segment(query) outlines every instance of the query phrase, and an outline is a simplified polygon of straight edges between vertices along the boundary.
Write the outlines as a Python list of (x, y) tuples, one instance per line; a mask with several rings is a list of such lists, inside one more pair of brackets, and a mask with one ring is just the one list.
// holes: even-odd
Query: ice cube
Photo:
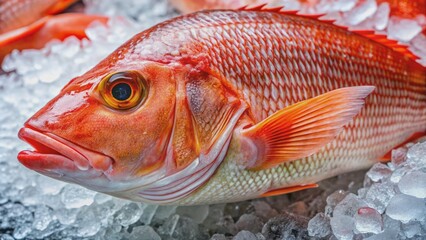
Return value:
[(158, 232), (162, 235), (168, 236), (172, 236), (172, 235), (175, 230), (177, 224), (179, 220), (180, 216), (176, 214), (174, 214), (170, 216), (165, 222), (158, 230)]
[(149, 225), (151, 222), (157, 210), (158, 206), (159, 205), (147, 205), (145, 208), (143, 213), (140, 219), (140, 221), (142, 224)]
[(371, 186), (367, 192), (365, 198), (366, 203), (367, 202), (368, 206), (375, 209), (381, 214), (384, 212), (386, 207), (391, 199), (395, 194), (395, 188), (392, 182), (384, 182), (382, 183), (375, 183)]
[(75, 230), (77, 230), (75, 234), (79, 237), (90, 237), (96, 235), (101, 228), (101, 226), (100, 219), (95, 215), (93, 211), (86, 211), (82, 210), (78, 215), (74, 225), (77, 229)]
[(243, 230), (239, 232), (238, 233), (234, 238), (231, 239), (236, 240), (258, 240), (256, 236), (256, 235), (251, 232), (246, 230)]
[(138, 227), (134, 227), (128, 239), (131, 240), (161, 240), (161, 237), (156, 233), (152, 227), (148, 226), (136, 226)]
[(41, 175), (36, 178), (37, 186), (41, 189), (43, 194), (48, 194), (55, 195), (59, 193), (62, 189), (63, 187), (67, 185), (65, 182), (54, 180), (45, 176), (41, 176)]
[(426, 230), (423, 231), (422, 228), (421, 224), (417, 221), (412, 221), (410, 222), (402, 225), (402, 231), (406, 238), (412, 238), (416, 235), (423, 235), (424, 238), (426, 235)]
[(359, 208), (368, 206), (367, 205), (367, 203), (356, 195), (352, 193), (349, 193), (342, 201), (337, 204), (335, 208), (333, 213), (333, 217), (338, 216), (346, 216), (353, 217), (357, 212)]
[(53, 219), (53, 211), (49, 208), (43, 205), (41, 205), (35, 208), (33, 226), (35, 229), (40, 231), (45, 230)]
[(23, 239), (27, 237), (27, 235), (31, 233), (32, 227), (31, 225), (26, 224), (22, 224), (22, 225), (15, 226), (17, 227), (13, 230), (13, 237), (16, 239)]
[(309, 221), (308, 226), (308, 231), (310, 236), (315, 237), (323, 238), (331, 234), (331, 232), (330, 219), (323, 213), (319, 213)]
[(418, 143), (414, 145), (411, 147), (410, 148), (407, 153), (407, 163), (408, 163), (413, 166), (419, 167), (423, 167), (426, 166), (426, 142), (422, 142), (424, 143)]
[(336, 205), (345, 198), (348, 193), (349, 192), (347, 192), (343, 190), (337, 190), (328, 196), (326, 200), (327, 205), (325, 209), (325, 214), (330, 217)]
[(391, 161), (392, 165), (396, 167), (400, 165), (406, 161), (407, 153), (408, 149), (404, 147), (400, 147), (400, 148), (395, 149), (391, 151)]
[(330, 223), (333, 234), (339, 239), (342, 240), (350, 240), (353, 238), (354, 234), (353, 232), (354, 228), (354, 222), (353, 218), (345, 215), (335, 215), (330, 219)]
[(87, 189), (74, 185), (67, 185), (62, 189), (61, 196), (61, 200), (65, 207), (69, 209), (72, 208), (79, 208), (86, 205), (91, 205), (94, 201), (94, 197), (96, 193)]
[(0, 240), (15, 240), (11, 235), (7, 234), (0, 234)]
[(389, 177), (392, 172), (387, 165), (381, 163), (377, 163), (373, 165), (367, 173), (366, 175), (374, 182), (378, 182), (382, 180), (384, 178)]
[(144, 204), (138, 203), (129, 203), (119, 209), (114, 215), (115, 217), (115, 221), (119, 224), (125, 227), (126, 227), (138, 221), (141, 216), (143, 212)]
[(344, 13), (344, 16), (346, 23), (353, 26), (358, 24), (362, 22), (373, 15), (376, 12), (377, 8), (377, 4), (375, 0), (366, 0), (364, 1), (360, 1), (354, 8), (349, 11)]
[(419, 198), (426, 198), (426, 173), (419, 171), (415, 171), (410, 173), (409, 173), (403, 177), (401, 179), (399, 183), (398, 182), (398, 187), (402, 193), (413, 196)]
[(401, 222), (406, 223), (412, 220), (420, 220), (425, 218), (426, 214), (426, 210), (425, 199), (421, 199), (411, 196), (403, 194), (398, 194), (393, 197), (390, 201), (386, 209), (386, 214), (392, 218), (396, 220), (400, 220)]
[(382, 233), (365, 238), (365, 240), (383, 240), (398, 239), (398, 232), (396, 230), (392, 229), (385, 229)]
[(372, 233), (377, 234), (383, 231), (383, 223), (382, 218), (379, 212), (376, 210), (372, 208), (368, 207), (363, 207), (358, 209), (357, 213), (354, 218), (355, 224), (356, 229), (361, 233)]
[(192, 219), (198, 223), (202, 223), (206, 218), (208, 216), (209, 210), (209, 206), (207, 205), (199, 205), (197, 206), (185, 206), (179, 207), (176, 209), (176, 213), (182, 216), (186, 216)]
[(384, 30), (387, 26), (389, 19), (390, 10), (390, 6), (388, 2), (382, 2), (378, 7), (376, 13), (375, 13), (373, 18), (375, 30)]
[(409, 19), (397, 18), (399, 17), (392, 16), (389, 21), (388, 28), (387, 27), (389, 37), (400, 41), (407, 42), (411, 40), (418, 34), (422, 31), (422, 27), (419, 25), (417, 21)]
[(54, 214), (56, 218), (61, 224), (66, 225), (70, 225), (74, 223), (77, 217), (78, 212), (79, 214), (79, 209), (73, 208), (74, 209), (59, 208), (57, 209), (55, 209)]

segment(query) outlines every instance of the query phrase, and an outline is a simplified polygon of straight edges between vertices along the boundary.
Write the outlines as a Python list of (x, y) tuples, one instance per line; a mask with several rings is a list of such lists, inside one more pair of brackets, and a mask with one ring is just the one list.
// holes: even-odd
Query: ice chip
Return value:
[(139, 227), (134, 227), (128, 239), (131, 240), (161, 240), (161, 237), (156, 233), (152, 227), (148, 226), (137, 226)]
[(366, 203), (367, 202), (368, 206), (375, 209), (381, 214), (384, 212), (386, 207), (391, 199), (395, 194), (395, 191), (393, 183), (389, 182), (384, 182), (382, 183), (375, 183), (371, 186), (367, 192), (365, 198)]
[(342, 240), (350, 240), (352, 239), (354, 234), (353, 232), (354, 226), (354, 222), (353, 218), (345, 215), (336, 215), (331, 218), (330, 223), (333, 234), (339, 239)]
[(308, 226), (308, 232), (310, 236), (315, 237), (323, 238), (331, 234), (330, 219), (323, 213), (319, 213), (309, 221)]
[(119, 224), (125, 227), (126, 227), (138, 221), (141, 216), (143, 212), (144, 205), (140, 203), (128, 203), (115, 213), (115, 221)]
[(34, 213), (34, 217), (33, 226), (35, 229), (40, 231), (45, 230), (53, 219), (53, 213), (51, 209), (43, 205), (41, 205), (37, 207)]
[(407, 155), (407, 163), (408, 163), (414, 166), (422, 167), (426, 166), (426, 142), (422, 142), (424, 143), (418, 143), (414, 145), (408, 150)]
[(346, 23), (353, 26), (358, 24), (362, 22), (375, 13), (377, 9), (377, 4), (375, 0), (367, 0), (363, 1), (360, 1), (354, 8), (349, 11), (344, 13), (344, 16)]
[(391, 152), (391, 162), (393, 166), (398, 166), (405, 162), (406, 161), (407, 153), (408, 149), (404, 147), (399, 147), (401, 148), (393, 149)]
[(32, 227), (30, 225), (26, 224), (21, 224), (23, 225), (16, 226), (16, 227), (13, 232), (13, 237), (16, 239), (22, 239), (26, 238), (28, 234), (30, 234)]
[(389, 167), (384, 164), (380, 163), (377, 163), (373, 165), (367, 173), (366, 175), (374, 182), (377, 182), (387, 177), (392, 173), (391, 169), (389, 169)]
[(93, 211), (86, 211), (82, 210), (78, 215), (76, 220), (74, 224), (77, 228), (76, 236), (81, 237), (90, 237), (96, 235), (100, 229), (101, 227), (100, 219), (95, 215)]
[(390, 11), (390, 6), (388, 2), (382, 2), (378, 7), (376, 13), (375, 13), (373, 18), (374, 24), (374, 28), (377, 30), (384, 30), (388, 24)]
[(348, 216), (353, 217), (357, 212), (359, 208), (368, 206), (367, 205), (367, 203), (354, 194), (353, 193), (349, 193), (341, 202), (337, 204), (335, 208), (333, 213), (333, 217), (336, 216)]
[(365, 238), (365, 240), (384, 240), (397, 239), (398, 233), (396, 230), (392, 229), (385, 229), (385, 231), (379, 234), (370, 236), (370, 237)]
[(258, 240), (256, 236), (256, 235), (251, 232), (246, 230), (243, 230), (239, 232), (238, 233), (234, 238), (231, 239), (234, 240)]
[(413, 196), (419, 198), (426, 198), (426, 173), (419, 171), (414, 171), (403, 176), (398, 184), (398, 187), (402, 193)]
[(422, 228), (421, 224), (417, 221), (412, 221), (410, 222), (402, 225), (402, 231), (407, 238), (412, 238), (417, 235), (426, 235), (426, 230), (422, 230)]
[(387, 30), (388, 30), (388, 35), (389, 37), (400, 41), (407, 42), (411, 40), (418, 34), (422, 31), (422, 27), (419, 25), (417, 21), (409, 19), (407, 19), (399, 18), (394, 16), (390, 18)]
[(412, 220), (420, 220), (425, 218), (426, 214), (426, 208), (425, 199), (421, 199), (411, 196), (403, 194), (398, 194), (393, 197), (389, 203), (386, 209), (386, 214), (390, 217), (401, 222), (406, 223)]
[(196, 206), (185, 206), (179, 207), (176, 209), (176, 213), (182, 216), (186, 216), (189, 217), (198, 223), (202, 223), (206, 218), (208, 216), (209, 210), (209, 206), (207, 205), (198, 205)]
[(72, 208), (79, 208), (86, 205), (91, 205), (94, 201), (94, 197), (96, 193), (94, 192), (78, 186), (72, 185), (67, 185), (62, 189), (61, 196), (61, 200), (65, 206), (65, 207), (69, 209)]
[(361, 233), (372, 233), (377, 234), (383, 231), (383, 223), (381, 215), (375, 209), (368, 207), (363, 207), (359, 209), (358, 209), (357, 213), (354, 218), (355, 224), (356, 229)]
[(147, 205), (145, 208), (143, 213), (139, 220), (142, 224), (149, 225), (151, 222), (155, 214), (158, 207), (158, 205)]
[(168, 236), (172, 236), (173, 232), (175, 231), (175, 229), (180, 217), (178, 214), (174, 214), (170, 216), (165, 222), (158, 230), (158, 231), (160, 234)]

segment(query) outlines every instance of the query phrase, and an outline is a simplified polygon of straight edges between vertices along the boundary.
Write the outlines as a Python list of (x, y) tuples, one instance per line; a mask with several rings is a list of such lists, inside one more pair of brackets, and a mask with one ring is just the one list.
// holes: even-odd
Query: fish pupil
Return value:
[(113, 97), (117, 100), (119, 101), (123, 101), (129, 99), (131, 96), (132, 91), (130, 85), (126, 83), (119, 83), (113, 87), (111, 92)]

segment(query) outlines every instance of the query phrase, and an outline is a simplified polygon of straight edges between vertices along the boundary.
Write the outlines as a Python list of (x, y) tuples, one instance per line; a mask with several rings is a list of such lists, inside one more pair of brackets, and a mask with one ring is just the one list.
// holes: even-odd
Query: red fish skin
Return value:
[(25, 26), (30, 24), (42, 18), (42, 17), (56, 13), (64, 9), (76, 1), (77, 0), (0, 0), (0, 34)]
[(85, 30), (92, 22), (97, 21), (106, 24), (108, 20), (107, 17), (95, 15), (89, 15), (78, 13), (67, 13), (49, 17), (46, 17), (41, 20), (40, 26), (33, 30), (29, 29), (26, 33), (22, 34), (15, 38), (5, 38), (3, 42), (0, 35), (0, 63), (4, 58), (4, 57), (15, 49), (21, 50), (26, 49), (41, 49), (50, 41), (54, 39), (63, 40), (70, 36), (74, 36), (80, 39), (86, 38)]
[[(318, 96), (336, 89), (354, 86), (375, 86), (376, 90), (368, 97), (362, 110), (343, 130), (337, 138), (313, 155), (277, 166), (285, 172), (310, 170), (294, 176), (280, 175), (262, 184), (271, 189), (310, 183), (345, 172), (368, 167), (415, 132), (424, 132), (426, 128), (426, 70), (412, 59), (388, 47), (342, 28), (310, 18), (273, 12), (244, 10), (240, 11), (204, 11), (176, 18), (162, 23), (135, 36), (87, 73), (71, 81), (58, 96), (27, 121), (26, 126), (42, 132), (50, 132), (85, 148), (100, 152), (115, 160), (113, 168), (106, 174), (119, 183), (141, 178), (167, 165), (169, 171), (176, 172), (190, 164), (193, 157), (208, 153), (212, 143), (217, 141), (221, 133), (222, 117), (238, 108), (246, 106), (246, 110), (235, 127), (237, 129), (248, 123), (254, 125), (277, 111), (295, 103)], [(149, 96), (144, 105), (130, 112), (111, 111), (100, 99), (97, 87), (102, 78), (112, 72), (136, 70), (142, 73), (149, 82)], [(241, 200), (262, 195), (253, 188), (245, 195), (217, 175), (225, 175), (230, 168), (223, 167), (180, 204), (193, 204)], [(239, 168), (232, 168), (240, 174), (266, 174), (268, 179), (273, 177), (268, 170), (253, 172)], [(236, 154), (238, 138), (232, 138), (228, 158)], [(214, 186), (223, 188), (224, 194), (218, 195), (211, 190)], [(169, 152), (188, 153), (185, 158), (178, 158)], [(138, 199), (131, 195), (113, 194), (124, 198)], [(181, 128), (177, 135), (170, 130), (174, 128)], [(173, 143), (167, 147), (164, 143), (169, 140)], [(227, 159), (234, 162), (242, 159)], [(193, 132), (182, 130), (192, 128)]]
[(424, 0), (377, 0), (378, 4), (385, 2), (389, 3), (391, 10), (391, 15), (403, 18), (411, 18), (409, 19), (415, 18), (419, 15), (421, 14), (426, 15), (426, 1)]

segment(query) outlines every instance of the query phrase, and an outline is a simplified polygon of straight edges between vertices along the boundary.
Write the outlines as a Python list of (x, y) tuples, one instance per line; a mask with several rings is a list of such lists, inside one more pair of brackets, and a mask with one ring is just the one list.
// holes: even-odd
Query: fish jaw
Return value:
[[(98, 190), (104, 188), (102, 185), (108, 182), (108, 172), (112, 167), (114, 161), (111, 157), (104, 154), (92, 151), (77, 145), (65, 139), (51, 133), (45, 133), (25, 125), (18, 133), (18, 137), (33, 146), (35, 150), (24, 150), (19, 153), (17, 157), (22, 164), (28, 168), (53, 178), (69, 182), (76, 182), (85, 181), (85, 185), (90, 185), (87, 187)], [(92, 181), (95, 183), (90, 183)]]
[[(18, 160), (27, 167), (37, 170), (38, 165), (44, 165), (45, 170), (50, 168), (54, 169), (62, 165), (68, 169), (73, 169), (86, 170), (90, 168), (93, 168), (100, 171), (107, 171), (112, 167), (113, 161), (112, 157), (83, 148), (69, 141), (51, 133), (43, 133), (28, 127), (23, 127), (18, 134), (19, 138), (31, 144), (35, 149), (34, 151), (24, 150), (18, 156)], [(73, 163), (73, 167), (70, 166), (69, 161)], [(33, 159), (39, 161), (32, 161)]]

